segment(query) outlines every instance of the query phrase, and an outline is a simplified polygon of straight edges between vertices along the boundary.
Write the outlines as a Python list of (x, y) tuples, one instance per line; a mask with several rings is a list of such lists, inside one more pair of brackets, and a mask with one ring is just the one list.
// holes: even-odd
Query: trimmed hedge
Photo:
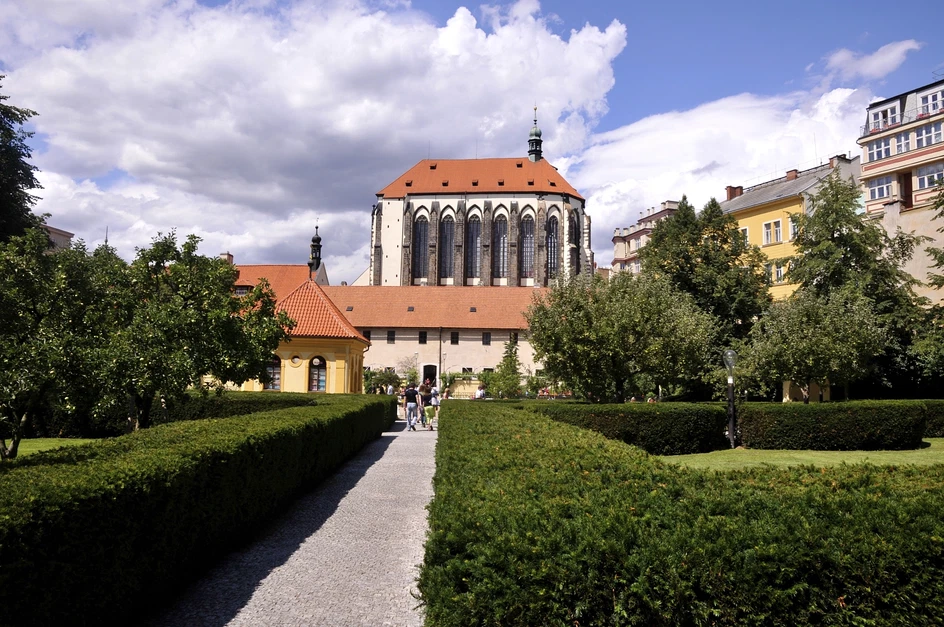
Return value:
[(114, 624), (128, 621), (132, 611), (150, 603), (159, 603), (168, 589), (244, 541), (300, 493), (311, 488), (383, 431), (395, 412), (395, 399), (363, 395), (313, 407), (294, 408), (239, 417), (170, 423), (111, 440), (39, 454), (44, 463), (13, 466), (0, 476), (0, 605), (5, 625)]
[(944, 595), (944, 466), (889, 468), (860, 465), (825, 469), (764, 467), (729, 473), (698, 472), (665, 464), (632, 447), (526, 411), (458, 402), (443, 405), (428, 540), (418, 586), (429, 626), (503, 625), (581, 626), (598, 625), (941, 625), (940, 600)]
[[(921, 446), (930, 412), (928, 401), (847, 401), (849, 402), (804, 404), (798, 403), (746, 403), (740, 406), (738, 416), (742, 442), (747, 448), (764, 449), (819, 450), (893, 450), (915, 449)], [(944, 403), (939, 403), (937, 407), (944, 407)]]
[(652, 454), (669, 455), (702, 453), (730, 447), (724, 435), (728, 421), (725, 407), (717, 404), (699, 403), (650, 403), (598, 405), (536, 402), (528, 405), (533, 410), (559, 421), (593, 430), (613, 439), (637, 446)]
[(189, 393), (180, 399), (168, 404), (166, 419), (162, 411), (159, 400), (155, 400), (152, 410), (152, 419), (155, 424), (188, 420), (229, 417), (282, 409), (291, 407), (312, 406), (332, 401), (327, 395), (316, 395), (300, 393), (270, 392), (244, 392), (228, 391), (221, 394), (212, 393), (205, 396), (198, 393)]
[(928, 416), (927, 427), (925, 433), (925, 437), (931, 437), (935, 438), (944, 437), (944, 401), (940, 400), (925, 400), (921, 402), (926, 404), (928, 408)]

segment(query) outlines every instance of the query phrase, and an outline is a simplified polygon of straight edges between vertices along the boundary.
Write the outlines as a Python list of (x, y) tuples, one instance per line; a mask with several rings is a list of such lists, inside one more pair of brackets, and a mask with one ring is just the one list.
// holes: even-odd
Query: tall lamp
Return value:
[(728, 349), (723, 352), (723, 361), (727, 369), (727, 379), (728, 417), (729, 421), (728, 430), (728, 437), (732, 449), (736, 447), (736, 421), (734, 395), (734, 369), (737, 359), (737, 354), (733, 349)]

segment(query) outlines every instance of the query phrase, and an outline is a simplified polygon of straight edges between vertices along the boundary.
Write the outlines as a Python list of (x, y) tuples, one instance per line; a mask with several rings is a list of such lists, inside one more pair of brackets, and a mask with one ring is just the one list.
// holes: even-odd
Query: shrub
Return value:
[(747, 448), (768, 449), (820, 450), (894, 450), (919, 448), (922, 444), (929, 412), (927, 401), (848, 401), (850, 402), (805, 404), (797, 403), (746, 403), (739, 407), (739, 422), (742, 442)]
[(944, 401), (938, 400), (923, 400), (928, 408), (928, 416), (927, 427), (925, 433), (925, 437), (931, 437), (935, 438), (944, 437)]
[(590, 405), (571, 403), (534, 403), (529, 407), (554, 419), (598, 432), (609, 438), (637, 446), (652, 454), (667, 455), (701, 453), (729, 447), (724, 435), (727, 424), (727, 416), (725, 407), (717, 404), (673, 403), (642, 403), (607, 405)]
[(429, 626), (492, 625), (801, 625), (896, 625), (939, 624), (939, 606), (944, 590), (944, 467), (895, 469), (861, 465), (822, 470), (811, 467), (785, 469), (761, 468), (725, 473), (697, 472), (668, 465), (622, 443), (506, 405), (456, 403), (444, 405), (436, 455), (435, 496), (429, 508), (430, 529), (418, 586)]
[(369, 441), (379, 436), (395, 407), (393, 398), (349, 397), (314, 407), (292, 408), (246, 416), (173, 423), (105, 441), (30, 456), (30, 462), (7, 467), (0, 475), (0, 602), (6, 625), (113, 624), (127, 621), (133, 609), (144, 602), (159, 602), (168, 588), (238, 545), (303, 491), (311, 488)]

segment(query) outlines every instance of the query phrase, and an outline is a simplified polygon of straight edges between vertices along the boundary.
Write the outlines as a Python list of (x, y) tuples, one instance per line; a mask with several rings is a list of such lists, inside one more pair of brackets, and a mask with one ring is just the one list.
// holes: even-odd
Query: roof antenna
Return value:
[(106, 226), (106, 230), (104, 244), (107, 248), (108, 244), (108, 226)]

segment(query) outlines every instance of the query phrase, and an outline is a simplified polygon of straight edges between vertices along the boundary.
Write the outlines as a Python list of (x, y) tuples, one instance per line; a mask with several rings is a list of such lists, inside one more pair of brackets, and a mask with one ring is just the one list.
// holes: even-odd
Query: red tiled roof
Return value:
[(533, 162), (526, 158), (451, 159), (430, 159), (422, 160), (379, 192), (378, 196), (389, 198), (402, 198), (408, 195), (428, 194), (503, 193), (514, 193), (529, 192), (547, 194), (564, 194), (584, 200), (578, 191), (568, 183), (552, 165), (545, 160)]
[(277, 309), (284, 311), (297, 323), (290, 335), (298, 337), (302, 336), (353, 339), (357, 339), (370, 344), (348, 321), (318, 284), (311, 280), (306, 280), (293, 291), (278, 302)]
[(324, 286), (324, 291), (353, 326), (360, 328), (397, 328), (504, 329), (515, 330), (528, 328), (524, 313), (532, 303), (533, 296), (545, 294), (546, 289), (527, 287), (404, 286), (397, 287), (378, 286)]
[(261, 278), (266, 278), (275, 293), (277, 301), (285, 297), (294, 290), (303, 282), (307, 281), (309, 277), (309, 269), (307, 264), (284, 264), (282, 265), (237, 265), (239, 275), (235, 283), (236, 286), (255, 286)]

